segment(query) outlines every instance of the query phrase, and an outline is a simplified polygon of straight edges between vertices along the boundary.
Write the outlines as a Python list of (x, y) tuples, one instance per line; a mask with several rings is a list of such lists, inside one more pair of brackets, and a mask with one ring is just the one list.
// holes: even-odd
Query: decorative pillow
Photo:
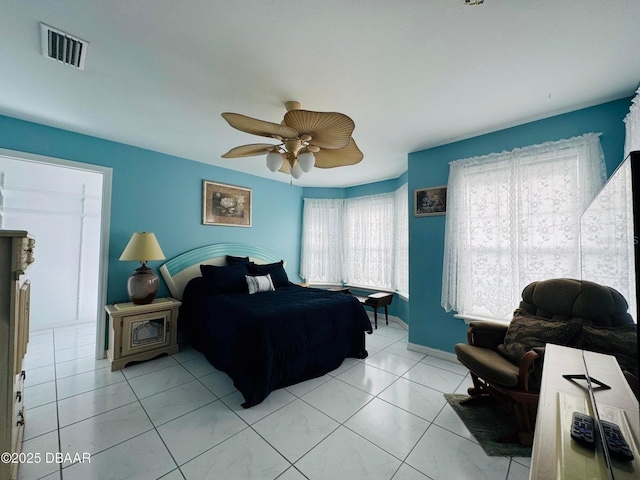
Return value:
[(247, 266), (244, 264), (237, 265), (220, 266), (206, 265), (200, 265), (201, 273), (208, 285), (212, 288), (215, 293), (247, 293), (247, 284), (245, 278), (247, 271)]
[(271, 276), (268, 274), (261, 276), (256, 276), (246, 275), (245, 277), (249, 292), (249, 294), (254, 294), (254, 293), (270, 291), (275, 291)]
[(227, 265), (235, 265), (240, 264), (244, 265), (252, 263), (249, 259), (249, 257), (240, 257), (228, 255), (226, 255), (226, 259)]
[(582, 329), (582, 324), (578, 322), (567, 322), (551, 321), (516, 310), (513, 318), (506, 333), (504, 343), (497, 347), (498, 352), (513, 363), (518, 364), (525, 353), (535, 347), (544, 347), (546, 343), (551, 343), (566, 346), (573, 346)]
[(259, 275), (271, 275), (272, 280), (275, 287), (287, 286), (289, 283), (288, 277), (283, 267), (283, 261), (281, 260), (280, 262), (262, 265), (256, 264), (250, 264), (247, 266), (249, 273)]
[(615, 356), (622, 369), (626, 370), (635, 375), (638, 367), (638, 356), (637, 329), (636, 324), (616, 327), (597, 327), (587, 326), (583, 327), (583, 333), (582, 338), (583, 340), (582, 349)]

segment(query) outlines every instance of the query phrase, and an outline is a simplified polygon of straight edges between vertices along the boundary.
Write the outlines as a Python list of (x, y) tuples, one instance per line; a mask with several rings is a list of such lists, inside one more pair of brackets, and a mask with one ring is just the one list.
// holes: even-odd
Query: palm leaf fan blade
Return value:
[(353, 120), (344, 114), (333, 112), (316, 112), (304, 110), (291, 110), (285, 114), (284, 121), (285, 125), (294, 129), (301, 135), (310, 135), (312, 138), (309, 143), (318, 147), (328, 149), (342, 149), (348, 146), (353, 131), (355, 127)]
[(314, 154), (315, 160), (315, 167), (320, 168), (331, 168), (357, 164), (364, 158), (363, 154), (357, 146), (354, 140), (351, 138), (348, 146), (342, 149), (334, 150), (322, 149)]
[(282, 125), (257, 119), (234, 113), (225, 112), (220, 115), (235, 129), (248, 133), (266, 137), (272, 137), (277, 136), (283, 138), (295, 138), (298, 136), (298, 132), (292, 128)]
[(269, 153), (275, 146), (271, 144), (266, 144), (260, 143), (258, 144), (252, 144), (244, 145), (233, 148), (223, 155), (222, 154), (222, 158), (237, 158), (254, 156), (263, 155)]

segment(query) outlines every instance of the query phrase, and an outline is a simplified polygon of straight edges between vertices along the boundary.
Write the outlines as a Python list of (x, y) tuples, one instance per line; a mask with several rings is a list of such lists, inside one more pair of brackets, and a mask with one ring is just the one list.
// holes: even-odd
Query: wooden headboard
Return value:
[(186, 252), (168, 261), (160, 267), (160, 271), (173, 297), (181, 301), (183, 292), (187, 284), (192, 278), (202, 276), (199, 268), (201, 264), (221, 266), (226, 265), (226, 255), (242, 257), (249, 257), (251, 261), (260, 264), (275, 263), (281, 260), (278, 256), (262, 248), (238, 243), (220, 243), (201, 247)]

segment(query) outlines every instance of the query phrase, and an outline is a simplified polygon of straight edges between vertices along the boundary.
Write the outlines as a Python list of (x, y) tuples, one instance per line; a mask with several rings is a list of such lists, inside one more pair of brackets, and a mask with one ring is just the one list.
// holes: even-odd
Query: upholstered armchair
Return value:
[(509, 326), (491, 322), (471, 322), (467, 336), (468, 344), (457, 344), (455, 349), (458, 360), (470, 370), (474, 385), (468, 392), (471, 397), (467, 403), (490, 394), (508, 402), (513, 407), (519, 427), (517, 438), (501, 440), (506, 441), (518, 440), (524, 444), (531, 444), (533, 438), (545, 344), (552, 343), (615, 355), (623, 370), (629, 371), (637, 377), (637, 329), (628, 311), (627, 302), (617, 290), (591, 282), (569, 279), (552, 279), (530, 283), (523, 291), (522, 300)]

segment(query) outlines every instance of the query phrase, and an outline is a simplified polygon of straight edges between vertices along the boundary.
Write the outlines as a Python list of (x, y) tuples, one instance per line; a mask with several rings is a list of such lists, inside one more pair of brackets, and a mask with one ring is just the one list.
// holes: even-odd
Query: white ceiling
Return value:
[[(267, 171), (263, 157), (224, 160), (220, 156), (234, 146), (266, 140), (230, 128), (219, 114), (228, 110), (279, 124), (285, 112), (284, 101), (297, 100), (308, 110), (344, 112), (356, 122), (353, 136), (365, 157), (357, 166), (312, 171), (293, 183), (305, 186), (350, 186), (397, 177), (406, 170), (408, 153), (631, 95), (640, 81), (640, 0), (486, 0), (481, 6), (464, 6), (462, 0), (135, 0), (0, 0), (0, 114), (11, 116), (287, 182), (288, 175)], [(57, 63), (40, 55), (40, 21), (91, 42), (84, 72)]]

